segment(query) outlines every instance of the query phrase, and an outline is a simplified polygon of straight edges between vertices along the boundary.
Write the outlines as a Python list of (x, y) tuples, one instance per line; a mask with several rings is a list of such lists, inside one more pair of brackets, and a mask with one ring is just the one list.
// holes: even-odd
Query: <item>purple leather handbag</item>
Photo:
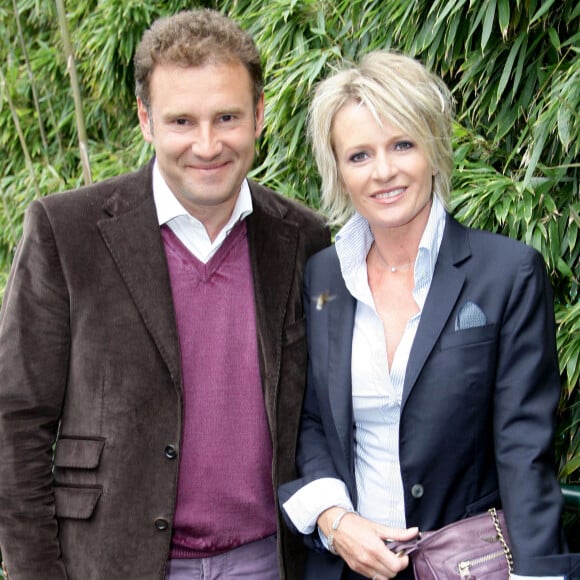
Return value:
[(422, 532), (417, 539), (407, 542), (388, 542), (387, 546), (394, 552), (403, 551), (410, 556), (413, 566), (416, 580), (450, 580), (454, 578), (469, 580), (508, 580), (513, 569), (513, 562), (503, 512), (492, 507), (486, 512), (448, 525), (438, 530)]

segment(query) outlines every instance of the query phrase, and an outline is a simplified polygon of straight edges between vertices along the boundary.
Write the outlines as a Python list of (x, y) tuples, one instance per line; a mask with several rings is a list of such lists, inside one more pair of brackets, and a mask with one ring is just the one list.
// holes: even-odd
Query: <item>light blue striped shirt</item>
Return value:
[(337, 237), (336, 246), (346, 287), (357, 301), (352, 348), (352, 390), (355, 427), (355, 469), (358, 497), (357, 511), (366, 518), (393, 527), (406, 528), (403, 487), (399, 464), (399, 424), (403, 386), (408, 360), (432, 278), (445, 224), (445, 211), (440, 201), (435, 196), (426, 228), (421, 239), (414, 267), (414, 280), (413, 297), (420, 311), (409, 319), (389, 370), (383, 324), (376, 310), (368, 282), (366, 258), (373, 242), (373, 236), (367, 221), (357, 214), (346, 225)]

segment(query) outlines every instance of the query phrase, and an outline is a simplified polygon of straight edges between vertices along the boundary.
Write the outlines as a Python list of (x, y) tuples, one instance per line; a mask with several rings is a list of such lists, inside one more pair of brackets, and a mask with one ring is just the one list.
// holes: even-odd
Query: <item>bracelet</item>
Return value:
[[(353, 514), (358, 515), (356, 511), (352, 509), (346, 509), (338, 515), (332, 524), (331, 527), (334, 532), (337, 531), (344, 516), (348, 514)], [(334, 534), (332, 533), (327, 536), (328, 550), (335, 555), (339, 555), (334, 545)]]
[(338, 555), (338, 553), (334, 545), (334, 536), (335, 535), (331, 534), (327, 537), (328, 549), (333, 555)]
[(341, 512), (336, 518), (332, 524), (332, 527), (331, 525), (333, 531), (337, 531), (342, 520), (344, 516), (351, 513), (357, 515), (356, 511), (352, 509), (345, 509), (345, 511)]

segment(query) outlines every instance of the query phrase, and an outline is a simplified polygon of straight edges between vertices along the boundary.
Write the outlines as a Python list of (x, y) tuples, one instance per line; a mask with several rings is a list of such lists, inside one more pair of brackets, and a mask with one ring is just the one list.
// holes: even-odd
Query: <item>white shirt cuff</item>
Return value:
[(341, 507), (349, 510), (353, 508), (346, 486), (341, 480), (333, 478), (320, 478), (306, 485), (296, 492), (283, 504), (283, 508), (295, 527), (303, 534), (309, 534), (313, 532), (320, 514), (330, 507)]

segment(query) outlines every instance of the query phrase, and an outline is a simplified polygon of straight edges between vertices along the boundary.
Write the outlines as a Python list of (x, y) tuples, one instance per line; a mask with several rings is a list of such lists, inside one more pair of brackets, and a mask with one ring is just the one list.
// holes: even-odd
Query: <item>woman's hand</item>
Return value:
[(332, 524), (345, 509), (333, 507), (326, 510), (319, 516), (317, 523), (321, 530), (327, 538), (332, 535), (332, 542), (335, 552), (343, 558), (350, 569), (362, 575), (376, 580), (395, 577), (397, 573), (408, 567), (409, 563), (408, 556), (391, 552), (385, 545), (385, 540), (392, 540), (405, 541), (410, 540), (418, 534), (418, 528), (401, 529), (384, 526), (366, 519), (353, 512), (343, 516), (337, 529), (333, 531)]

